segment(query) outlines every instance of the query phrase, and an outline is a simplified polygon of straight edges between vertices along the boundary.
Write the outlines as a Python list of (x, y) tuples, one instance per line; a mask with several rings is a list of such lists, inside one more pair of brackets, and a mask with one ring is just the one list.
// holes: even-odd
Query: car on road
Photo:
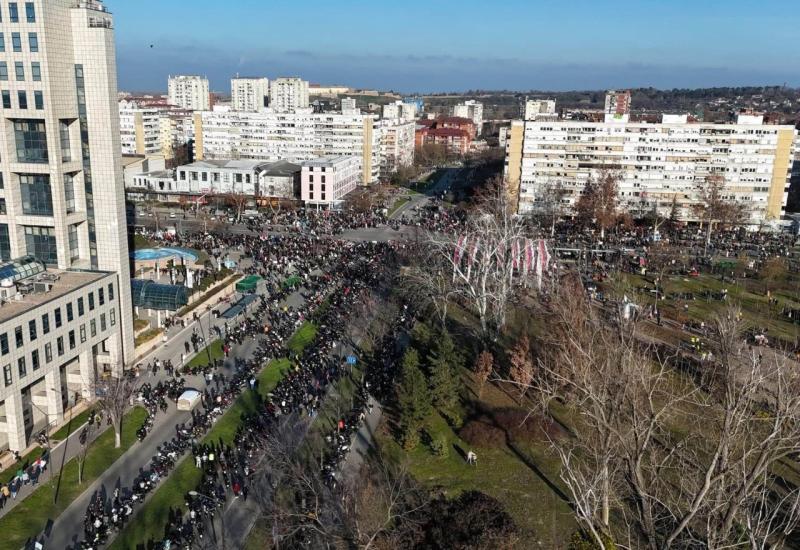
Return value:
[(176, 214), (174, 212), (170, 212), (169, 214), (169, 218), (173, 219), (176, 218)]

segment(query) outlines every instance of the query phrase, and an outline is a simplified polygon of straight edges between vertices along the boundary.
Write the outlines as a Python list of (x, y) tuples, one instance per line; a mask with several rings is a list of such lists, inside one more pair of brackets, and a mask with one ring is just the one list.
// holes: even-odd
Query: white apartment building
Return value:
[(306, 205), (327, 206), (334, 206), (342, 202), (345, 196), (356, 188), (361, 178), (361, 169), (358, 157), (339, 156), (339, 157), (320, 158), (307, 161), (302, 164), (301, 177), (301, 199)]
[(382, 177), (388, 177), (402, 166), (410, 166), (414, 160), (416, 123), (412, 120), (408, 121), (397, 119), (382, 119), (376, 123), (375, 131), (379, 134), (381, 150), (380, 152), (381, 172)]
[(387, 104), (383, 106), (382, 114), (384, 119), (391, 120), (397, 120), (414, 121), (417, 117), (417, 103), (406, 103), (401, 100), (397, 100), (392, 103)]
[(269, 95), (269, 81), (267, 78), (251, 77), (238, 77), (231, 79), (231, 108), (237, 111), (256, 112), (262, 110), (267, 107)]
[(357, 106), (357, 99), (348, 97), (341, 100), (341, 113), (350, 115), (354, 114), (360, 114), (360, 110)]
[(686, 115), (664, 115), (662, 123), (626, 122), (620, 118), (613, 122), (543, 121), (513, 121), (506, 148), (506, 182), (512, 197), (517, 197), (519, 213), (536, 212), (543, 185), (550, 183), (563, 187), (568, 192), (563, 202), (573, 207), (589, 178), (597, 178), (603, 169), (619, 174), (619, 205), (637, 215), (656, 209), (661, 215), (668, 215), (674, 198), (678, 206), (680, 219), (688, 221), (697, 221), (694, 205), (700, 202), (700, 191), (710, 176), (725, 179), (725, 199), (737, 201), (747, 207), (750, 226), (779, 219), (784, 212), (797, 133), (794, 127), (762, 124), (762, 117), (740, 117), (736, 124), (688, 123)]
[(149, 155), (162, 153), (161, 128), (161, 113), (157, 108), (141, 107), (134, 101), (122, 100), (119, 104), (120, 132), (122, 155)]
[(0, 30), (5, 37), (24, 36), (0, 53), (0, 62), (26, 77), (1, 83), (2, 116), (6, 131), (0, 143), (0, 172), (3, 182), (0, 198), (0, 315), (0, 449), (24, 450), (38, 432), (58, 425), (77, 399), (89, 399), (98, 370), (117, 370), (133, 359), (133, 326), (118, 109), (113, 20), (99, 0), (38, 0), (30, 2), (3, 3)]
[(199, 111), (210, 109), (210, 95), (208, 78), (194, 75), (179, 75), (168, 77), (168, 99), (170, 104), (190, 110)]
[(274, 112), (285, 113), (291, 112), (298, 109), (304, 109), (309, 107), (309, 83), (298, 77), (282, 77), (274, 79), (270, 84), (269, 99), (269, 106)]
[(527, 121), (540, 120), (557, 120), (556, 105), (556, 100), (536, 100), (526, 99), (524, 106), (523, 118)]
[(195, 158), (199, 160), (220, 159), (244, 159), (248, 160), (301, 162), (323, 156), (357, 156), (361, 162), (363, 184), (377, 183), (381, 174), (381, 130), (376, 127), (376, 116), (367, 114), (315, 113), (309, 108), (287, 113), (276, 113), (271, 110), (255, 113), (236, 112), (223, 107), (218, 107), (213, 110), (195, 114)]
[(470, 119), (474, 122), (476, 129), (477, 135), (482, 134), (484, 105), (474, 100), (468, 100), (453, 107), (453, 116)]

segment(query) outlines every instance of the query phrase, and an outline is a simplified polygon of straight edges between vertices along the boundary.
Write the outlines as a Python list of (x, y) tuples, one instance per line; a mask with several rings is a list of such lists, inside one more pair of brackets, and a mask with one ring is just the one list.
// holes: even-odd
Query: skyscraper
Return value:
[(277, 113), (291, 112), (297, 109), (306, 109), (309, 105), (309, 89), (308, 82), (296, 77), (282, 77), (273, 80), (270, 84), (270, 91), (269, 106)]
[(15, 78), (0, 83), (4, 132), (0, 144), (0, 177), (0, 292), (0, 415), (6, 418), (5, 431), (0, 427), (0, 448), (24, 449), (35, 431), (54, 425), (78, 397), (88, 398), (98, 370), (118, 370), (134, 353), (127, 233), (121, 160), (113, 20), (101, 2), (94, 0), (39, 0), (25, 3), (2, 3), (1, 32), (12, 40), (0, 55), (0, 69), (13, 66)]
[(254, 112), (262, 110), (267, 106), (267, 102), (269, 95), (269, 80), (266, 78), (238, 77), (231, 79), (231, 84), (232, 108), (237, 111)]

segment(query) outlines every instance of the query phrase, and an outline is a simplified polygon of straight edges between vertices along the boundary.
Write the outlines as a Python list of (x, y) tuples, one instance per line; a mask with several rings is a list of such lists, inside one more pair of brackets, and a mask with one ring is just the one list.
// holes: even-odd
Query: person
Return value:
[(471, 449), (467, 454), (467, 464), (472, 465), (476, 466), (477, 464), (477, 455)]

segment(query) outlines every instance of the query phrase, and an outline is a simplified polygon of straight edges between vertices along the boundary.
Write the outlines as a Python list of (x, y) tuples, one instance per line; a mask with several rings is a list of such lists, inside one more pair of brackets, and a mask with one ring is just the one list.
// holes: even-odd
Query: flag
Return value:
[(466, 245), (467, 237), (463, 235), (459, 237), (456, 245), (453, 258), (453, 263), (457, 266), (460, 264), (463, 251), (463, 249)]
[(520, 252), (519, 247), (519, 243), (516, 239), (512, 244), (512, 270), (515, 270), (519, 268), (519, 254)]
[(542, 286), (543, 274), (550, 261), (550, 256), (545, 242), (543, 239), (539, 239), (538, 244), (538, 255), (536, 264), (537, 284), (540, 290)]
[(524, 269), (524, 273), (527, 275), (533, 266), (533, 260), (534, 254), (532, 241), (526, 238), (525, 245), (525, 252)]

